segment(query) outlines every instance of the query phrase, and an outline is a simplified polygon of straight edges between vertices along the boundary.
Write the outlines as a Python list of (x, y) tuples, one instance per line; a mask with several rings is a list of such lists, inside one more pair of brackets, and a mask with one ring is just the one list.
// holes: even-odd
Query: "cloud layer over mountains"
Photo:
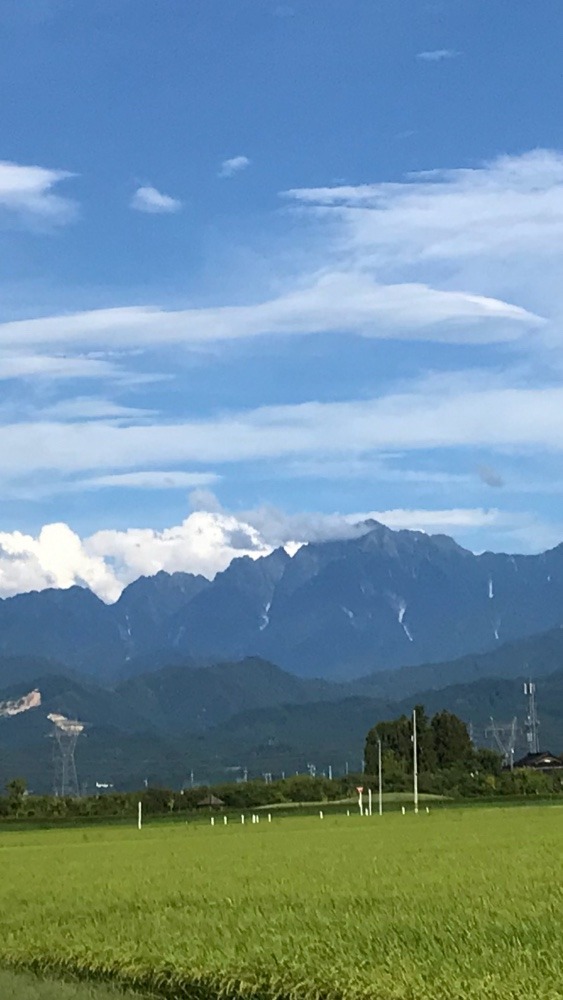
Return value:
[(235, 514), (221, 510), (211, 494), (197, 492), (191, 506), (209, 508), (193, 510), (181, 524), (160, 530), (149, 528), (132, 528), (125, 530), (101, 530), (83, 539), (65, 523), (47, 524), (34, 536), (18, 532), (0, 532), (0, 597), (49, 587), (66, 588), (75, 584), (86, 586), (104, 600), (110, 602), (117, 599), (124, 586), (143, 575), (152, 576), (160, 570), (171, 572), (184, 571), (212, 578), (235, 558), (246, 556), (258, 558), (283, 545), (291, 556), (303, 543), (357, 537), (367, 530), (364, 522), (368, 519), (378, 520), (393, 528), (407, 528), (459, 534), (469, 529), (492, 524), (499, 519), (499, 511), (472, 509), (446, 510), (403, 510), (360, 512), (348, 515), (304, 514), (288, 515), (271, 507)]

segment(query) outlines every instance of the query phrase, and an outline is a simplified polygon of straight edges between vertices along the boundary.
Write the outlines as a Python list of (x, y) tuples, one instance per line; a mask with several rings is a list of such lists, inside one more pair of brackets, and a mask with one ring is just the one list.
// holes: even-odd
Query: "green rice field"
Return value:
[(135, 988), (144, 993), (171, 998), (239, 998), (305, 1000), (356, 998), (379, 1000), (551, 1000), (563, 998), (563, 807), (540, 806), (515, 809), (460, 809), (366, 817), (340, 815), (275, 817), (258, 825), (234, 823), (149, 824), (140, 832), (134, 827), (0, 832), (0, 966), (5, 970), (29, 970), (53, 976), (79, 975), (89, 983), (77, 997), (107, 998), (106, 986), (88, 993), (96, 981)]

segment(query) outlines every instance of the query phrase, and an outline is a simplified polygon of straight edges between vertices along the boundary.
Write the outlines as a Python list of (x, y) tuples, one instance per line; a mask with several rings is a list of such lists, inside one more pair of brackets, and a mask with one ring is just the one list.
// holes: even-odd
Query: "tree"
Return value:
[(20, 777), (14, 778), (5, 785), (11, 810), (17, 815), (20, 811), (27, 788), (25, 779)]
[(497, 777), (501, 775), (503, 767), (503, 759), (501, 754), (488, 748), (479, 748), (474, 751), (475, 765), (477, 771)]
[(417, 738), (418, 760), (418, 768), (419, 772), (430, 772), (434, 771), (437, 765), (437, 761), (434, 742), (434, 732), (432, 726), (423, 706), (415, 705)]
[(465, 765), (470, 762), (473, 756), (473, 749), (466, 724), (453, 713), (444, 710), (434, 716), (431, 722), (436, 765), (441, 769), (458, 765)]
[(396, 761), (405, 764), (412, 759), (412, 722), (405, 714), (395, 720), (380, 722), (367, 733), (364, 755), (366, 774), (377, 774), (378, 766), (378, 744), (381, 740), (383, 754), (392, 754)]
[[(383, 754), (392, 754), (397, 763), (401, 764), (403, 768), (412, 772), (413, 762), (413, 722), (411, 716), (403, 715), (395, 720), (380, 722), (370, 730), (366, 738), (365, 750), (366, 772), (370, 774), (377, 774), (378, 744), (380, 739)], [(423, 706), (415, 706), (416, 718), (418, 757), (418, 771), (432, 772), (436, 765), (433, 732)]]

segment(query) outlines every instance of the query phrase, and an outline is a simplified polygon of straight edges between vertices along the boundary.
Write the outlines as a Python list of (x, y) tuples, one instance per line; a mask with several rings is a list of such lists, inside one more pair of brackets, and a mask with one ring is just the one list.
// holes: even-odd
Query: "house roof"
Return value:
[(514, 767), (521, 768), (551, 769), (554, 768), (563, 768), (563, 758), (548, 751), (537, 753), (529, 753), (515, 763)]
[(220, 807), (224, 805), (223, 800), (214, 795), (210, 793), (201, 800), (198, 804), (198, 806), (216, 807)]

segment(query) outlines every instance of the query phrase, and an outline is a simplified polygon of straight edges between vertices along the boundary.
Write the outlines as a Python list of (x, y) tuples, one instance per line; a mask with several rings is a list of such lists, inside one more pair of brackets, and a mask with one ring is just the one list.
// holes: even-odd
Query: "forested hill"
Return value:
[[(200, 781), (229, 779), (246, 766), (253, 773), (305, 770), (311, 761), (321, 770), (331, 765), (335, 771), (359, 767), (365, 733), (375, 722), (411, 711), (414, 702), (423, 702), (430, 713), (446, 708), (474, 725), (476, 739), (483, 744), (491, 715), (500, 723), (517, 716), (522, 726), (526, 708), (522, 687), (523, 680), (532, 675), (537, 681), (542, 746), (557, 752), (563, 750), (563, 672), (549, 673), (562, 662), (563, 631), (559, 630), (508, 646), (488, 655), (419, 668), (421, 686), (416, 688), (412, 669), (391, 675), (376, 675), (346, 685), (300, 679), (265, 661), (255, 659), (196, 668), (175, 666), (125, 681), (112, 690), (61, 672), (53, 674), (54, 665), (45, 661), (38, 665), (48, 672), (34, 676), (31, 668), (39, 661), (0, 661), (0, 674), (12, 671), (12, 682), (0, 689), (0, 702), (22, 697), (32, 689), (41, 691), (42, 705), (11, 718), (0, 719), (0, 783), (22, 772), (33, 787), (48, 788), (53, 778), (48, 713), (58, 713), (84, 721), (88, 727), (76, 753), (82, 782), (111, 782), (120, 787), (134, 787), (141, 782), (181, 785), (193, 770)], [(25, 667), (24, 680), (15, 681), (13, 671)], [(482, 676), (487, 669), (497, 676)], [(435, 686), (426, 688), (429, 677)]]

